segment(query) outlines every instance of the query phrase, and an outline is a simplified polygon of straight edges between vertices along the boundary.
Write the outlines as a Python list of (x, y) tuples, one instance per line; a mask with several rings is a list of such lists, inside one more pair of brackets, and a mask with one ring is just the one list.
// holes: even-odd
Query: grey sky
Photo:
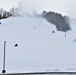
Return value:
[(75, 13), (76, 11), (75, 7), (76, 5), (76, 0), (0, 0), (0, 8), (2, 8), (3, 6), (3, 8), (8, 10), (14, 6), (15, 7), (20, 6), (18, 7), (22, 7), (22, 9), (24, 9), (26, 11), (31, 13), (31, 12), (35, 10), (35, 11), (42, 12), (43, 10), (52, 11), (58, 12), (64, 15), (69, 15), (74, 17), (75, 15), (74, 11)]
[(18, 5), (17, 4), (18, 0), (0, 0), (0, 8), (4, 8), (4, 9), (8, 10), (14, 6), (14, 7)]

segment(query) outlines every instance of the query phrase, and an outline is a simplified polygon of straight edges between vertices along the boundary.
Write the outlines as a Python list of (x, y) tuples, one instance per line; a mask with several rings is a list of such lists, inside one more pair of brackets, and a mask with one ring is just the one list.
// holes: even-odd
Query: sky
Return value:
[(30, 13), (33, 13), (31, 12), (36, 11), (40, 13), (41, 12), (45, 10), (48, 11), (54, 11), (60, 13), (64, 15), (70, 15), (71, 17), (75, 17), (76, 15), (75, 16), (76, 9), (75, 8), (76, 4), (76, 0), (0, 0), (0, 8), (3, 8), (7, 10), (11, 9), (13, 7), (18, 7)]

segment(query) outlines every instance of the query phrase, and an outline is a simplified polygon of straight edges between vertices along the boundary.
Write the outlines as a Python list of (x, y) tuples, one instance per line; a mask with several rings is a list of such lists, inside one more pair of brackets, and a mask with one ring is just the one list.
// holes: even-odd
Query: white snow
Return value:
[[(48, 22), (44, 19), (43, 18), (27, 17), (10, 17), (10, 18), (2, 20), (1, 19), (2, 24), (0, 26), (0, 71), (2, 70), (3, 62), (3, 61), (4, 41), (8, 41), (6, 43), (6, 68), (7, 72), (28, 72), (45, 71), (76, 71), (76, 58), (75, 60), (76, 54), (76, 40), (75, 42), (76, 36), (76, 25), (72, 20), (71, 25), (72, 31), (68, 31), (67, 34), (66, 38), (64, 32), (60, 32), (56, 30), (55, 25), (52, 24)], [(14, 46), (17, 42), (18, 46), (19, 47), (14, 47)], [(52, 33), (53, 29), (55, 32), (56, 33)]]

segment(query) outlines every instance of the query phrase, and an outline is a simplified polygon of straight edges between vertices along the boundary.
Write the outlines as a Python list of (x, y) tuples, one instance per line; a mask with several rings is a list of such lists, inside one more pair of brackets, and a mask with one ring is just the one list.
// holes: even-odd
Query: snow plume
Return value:
[(18, 5), (19, 8), (26, 12), (30, 14), (34, 14), (34, 12), (42, 13), (42, 11), (47, 10), (45, 11), (50, 11), (50, 5), (49, 7), (50, 3), (49, 5), (49, 0), (19, 0)]
[[(40, 6), (42, 5), (38, 5), (41, 4), (39, 2), (41, 1), (35, 0), (37, 1), (33, 0), (29, 1), (31, 0), (20, 0), (18, 3), (19, 14), (23, 16), (30, 16), (37, 17), (41, 17), (42, 10), (40, 13)], [(38, 3), (39, 4), (37, 4), (37, 3)]]
[(41, 13), (43, 11), (53, 11), (58, 12), (64, 15), (69, 15), (67, 16), (75, 17), (76, 16), (75, 12), (76, 14), (75, 4), (76, 6), (76, 0), (65, 0), (67, 1), (61, 0), (19, 0), (18, 7), (22, 9), (20, 10), (23, 10), (27, 12), (28, 13), (32, 14), (33, 11), (38, 11), (36, 12)]
[(35, 2), (37, 1), (33, 2), (29, 0), (20, 0), (18, 3), (18, 7), (20, 10), (20, 11), (31, 14), (34, 14), (33, 11), (35, 12), (35, 9), (38, 9)]

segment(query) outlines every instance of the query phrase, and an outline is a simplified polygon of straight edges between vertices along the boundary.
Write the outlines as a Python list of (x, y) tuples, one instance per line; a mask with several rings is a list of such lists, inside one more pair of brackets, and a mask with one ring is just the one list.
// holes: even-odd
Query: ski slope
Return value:
[[(45, 19), (41, 18), (30, 17), (26, 16), (27, 17), (11, 17), (7, 19), (1, 20), (0, 31), (0, 71), (2, 70), (3, 56), (4, 41), (6, 41), (6, 68), (7, 72), (30, 72), (47, 71), (76, 71), (76, 58), (75, 60), (76, 54), (76, 41), (75, 43), (76, 35), (76, 25), (72, 20), (71, 22), (71, 26), (72, 30), (67, 32), (66, 34), (67, 34), (65, 38), (65, 34), (66, 33), (57, 31), (54, 25), (46, 21)], [(16, 44), (18, 44), (18, 47), (13, 46)], [(53, 29), (55, 32), (56, 33), (52, 33)]]

